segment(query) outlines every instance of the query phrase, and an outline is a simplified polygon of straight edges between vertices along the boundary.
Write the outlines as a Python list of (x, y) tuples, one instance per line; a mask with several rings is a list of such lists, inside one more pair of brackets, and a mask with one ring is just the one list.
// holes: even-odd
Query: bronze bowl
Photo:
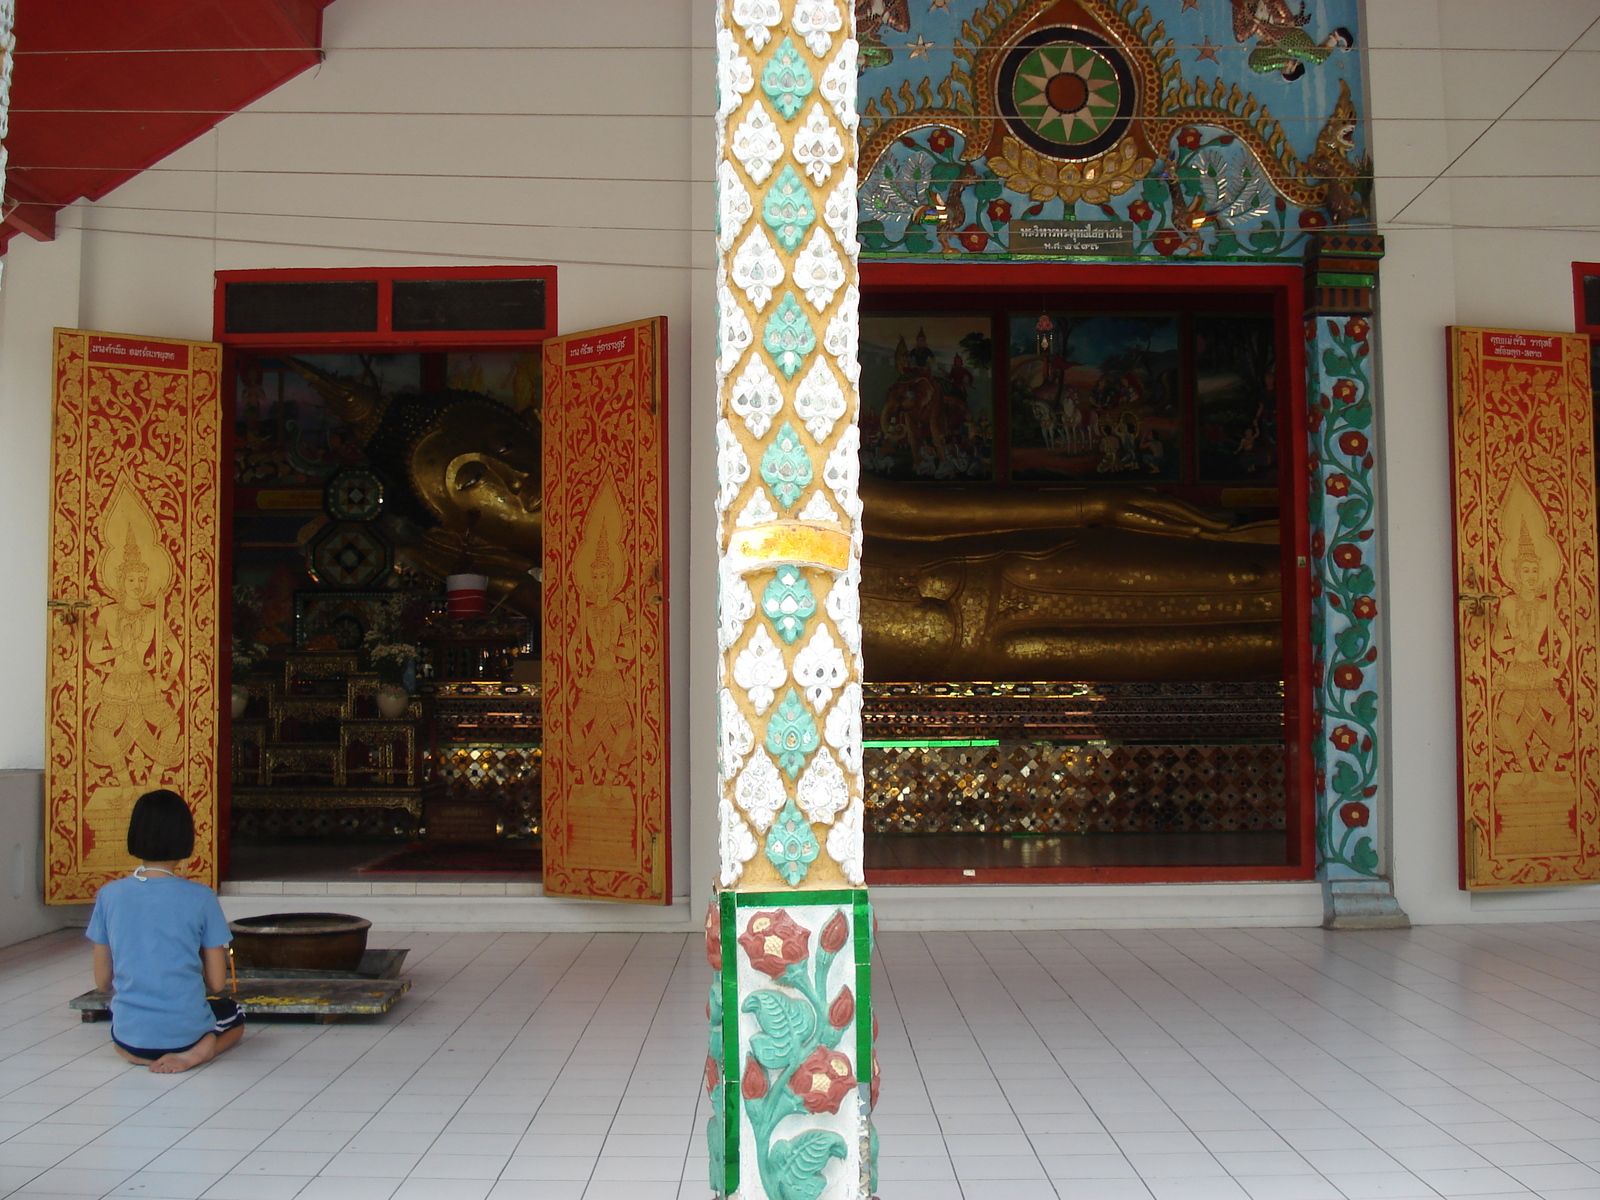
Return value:
[(310, 912), (269, 914), (231, 921), (235, 967), (242, 969), (254, 968), (353, 971), (358, 968), (365, 950), (371, 921), (348, 914)]

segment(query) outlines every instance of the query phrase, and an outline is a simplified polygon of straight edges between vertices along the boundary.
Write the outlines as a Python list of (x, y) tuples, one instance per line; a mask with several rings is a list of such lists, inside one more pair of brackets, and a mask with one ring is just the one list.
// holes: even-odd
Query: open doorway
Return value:
[(225, 375), (232, 442), (229, 535), (231, 678), (228, 880), (536, 883), (541, 874), (541, 698), (537, 553), (518, 557), (440, 519), (437, 479), (463, 484), (468, 450), (501, 429), (494, 469), (504, 472), (522, 447), (531, 447), (530, 477), (537, 482), (542, 338), (554, 327), (553, 271), (526, 268), (349, 276), (318, 272), (226, 272), (219, 278), (218, 330), (228, 349)]
[(1056, 266), (938, 266), (863, 267), (862, 390), (864, 713), (868, 880), (873, 883), (1106, 881), (1297, 878), (1310, 876), (1306, 715), (1304, 458), (1298, 339), (1289, 337), (1298, 272)]

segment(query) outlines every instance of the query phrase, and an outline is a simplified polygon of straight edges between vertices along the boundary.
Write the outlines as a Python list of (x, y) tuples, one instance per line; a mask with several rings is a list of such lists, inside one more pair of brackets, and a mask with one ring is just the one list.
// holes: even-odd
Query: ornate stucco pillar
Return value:
[(851, 5), (840, 0), (720, 0), (717, 10), (717, 101), (719, 650), (719, 892), (707, 916), (707, 951), (717, 976), (709, 1000), (711, 1031), (706, 1080), (714, 1111), (707, 1129), (712, 1191), (741, 1200), (856, 1200), (871, 1194), (873, 1069), (870, 961), (872, 922), (862, 871), (861, 689), (859, 567), (856, 161), (857, 50)]
[(1308, 374), (1313, 676), (1317, 713), (1313, 729), (1318, 875), (1324, 888), (1326, 926), (1334, 928), (1396, 928), (1410, 925), (1384, 872), (1387, 817), (1381, 771), (1378, 516), (1375, 491), (1376, 434), (1372, 316), (1384, 239), (1371, 233), (1333, 233), (1315, 236), (1307, 246), (1305, 329)]

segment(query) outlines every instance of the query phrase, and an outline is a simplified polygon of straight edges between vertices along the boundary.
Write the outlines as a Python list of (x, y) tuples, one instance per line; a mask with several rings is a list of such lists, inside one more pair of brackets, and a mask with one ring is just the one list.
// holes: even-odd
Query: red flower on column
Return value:
[(1319, 229), (1328, 226), (1328, 216), (1319, 210), (1306, 209), (1300, 212), (1298, 218), (1298, 224), (1301, 229)]
[(1150, 220), (1153, 215), (1153, 210), (1150, 204), (1141, 198), (1129, 205), (1128, 216), (1134, 221), (1141, 224)]
[(849, 925), (841, 909), (825, 924), (819, 935), (819, 945), (822, 950), (836, 955), (847, 943), (849, 935)]
[(1357, 828), (1367, 825), (1370, 819), (1370, 811), (1367, 805), (1358, 801), (1344, 804), (1339, 809), (1340, 818), (1348, 828)]
[(836, 1113), (843, 1099), (857, 1084), (850, 1062), (842, 1052), (819, 1046), (794, 1070), (789, 1082), (790, 1088), (801, 1100), (805, 1108), (813, 1114), (825, 1112)]
[(1346, 335), (1357, 342), (1365, 341), (1369, 332), (1369, 326), (1367, 321), (1360, 317), (1353, 317), (1346, 325)]
[(1171, 256), (1183, 245), (1183, 238), (1173, 229), (1163, 229), (1155, 234), (1153, 241), (1155, 246), (1159, 253), (1165, 256)]
[(852, 991), (849, 987), (843, 987), (831, 1004), (828, 1011), (828, 1021), (835, 1029), (844, 1029), (850, 1022), (854, 1016), (856, 1007)]
[(986, 210), (990, 221), (995, 224), (1003, 224), (1010, 221), (1012, 217), (1012, 208), (1009, 202), (1003, 199), (996, 199), (988, 202)]
[(1190, 150), (1198, 149), (1201, 144), (1202, 136), (1199, 130), (1191, 125), (1182, 129), (1177, 136), (1177, 141), (1180, 147)]
[(705, 1081), (708, 1094), (714, 1091), (720, 1080), (720, 1072), (716, 1060), (708, 1054), (705, 1069)]
[(747, 1055), (747, 1062), (741, 1081), (741, 1094), (746, 1101), (756, 1101), (765, 1097), (768, 1091), (768, 1079), (765, 1069), (751, 1056)]
[(1354, 569), (1360, 567), (1362, 563), (1362, 554), (1360, 548), (1350, 543), (1343, 543), (1333, 548), (1332, 556), (1334, 563), (1338, 566), (1345, 569)]
[(928, 138), (928, 147), (940, 155), (955, 145), (955, 138), (949, 131), (941, 127), (935, 129)]
[(1344, 453), (1353, 457), (1360, 457), (1366, 453), (1369, 445), (1368, 440), (1365, 435), (1357, 431), (1348, 431), (1340, 436), (1339, 441), (1340, 448)]
[(1338, 749), (1346, 752), (1356, 745), (1358, 738), (1357, 732), (1344, 725), (1339, 725), (1329, 735), (1330, 742)]
[(981, 253), (985, 248), (989, 240), (990, 235), (976, 224), (971, 224), (957, 235), (961, 244), (969, 253)]
[(707, 960), (713, 971), (720, 973), (722, 969), (722, 955), (720, 935), (720, 922), (719, 905), (714, 900), (708, 907), (705, 923), (705, 949)]
[(1313, 533), (1311, 540), (1311, 552), (1314, 557), (1322, 557), (1325, 550), (1325, 538), (1324, 534), (1320, 529)]
[(1348, 404), (1356, 398), (1357, 392), (1357, 385), (1350, 379), (1341, 379), (1336, 382), (1331, 390), (1333, 398), (1343, 404)]
[(1334, 669), (1332, 677), (1335, 686), (1343, 690), (1354, 690), (1360, 687), (1363, 681), (1363, 674), (1358, 668), (1352, 665), (1343, 665)]
[(1351, 610), (1354, 617), (1361, 620), (1372, 620), (1377, 614), (1377, 608), (1374, 598), (1369, 596), (1359, 596), (1352, 603)]
[(1310, 431), (1314, 433), (1319, 431), (1324, 417), (1323, 410), (1319, 407), (1314, 407), (1311, 411), (1308, 419)]
[(754, 968), (776, 979), (790, 966), (808, 958), (810, 932), (798, 924), (786, 912), (779, 910), (754, 914), (747, 925), (746, 930), (738, 939)]
[(1325, 489), (1329, 495), (1336, 497), (1343, 497), (1349, 494), (1350, 488), (1350, 482), (1346, 475), (1340, 474), (1334, 474), (1325, 481)]

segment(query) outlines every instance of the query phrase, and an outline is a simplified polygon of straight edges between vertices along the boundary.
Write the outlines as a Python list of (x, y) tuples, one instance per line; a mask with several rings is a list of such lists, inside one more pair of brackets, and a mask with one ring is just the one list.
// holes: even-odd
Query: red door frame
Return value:
[[(523, 266), (337, 269), (292, 268), (221, 271), (215, 272), (213, 340), (223, 345), (220, 380), (223, 388), (221, 518), (230, 535), (222, 541), (218, 572), (228, 583), (224, 593), (232, 596), (234, 494), (235, 370), (238, 355), (269, 356), (276, 354), (408, 353), (429, 354), (506, 352), (537, 353), (540, 344), (558, 331), (556, 267), (531, 265)], [(494, 278), (543, 278), (547, 280), (545, 327), (540, 330), (398, 333), (388, 330), (394, 279), (490, 279)], [(225, 284), (235, 282), (378, 281), (380, 332), (325, 334), (229, 334), (225, 328)], [(217, 810), (217, 867), (219, 884), (228, 880), (231, 870), (231, 709), (223, 705), (218, 725), (219, 735)], [(232, 600), (219, 615), (219, 670), (224, 692), (231, 688)]]
[(1286, 537), (1282, 539), (1285, 714), (1286, 864), (1180, 867), (1082, 867), (977, 869), (971, 873), (957, 868), (868, 871), (869, 885), (1132, 883), (1310, 880), (1315, 875), (1315, 799), (1311, 742), (1316, 710), (1311, 664), (1308, 496), (1304, 484), (1308, 476), (1305, 343), (1303, 336), (1304, 271), (1299, 265), (1273, 266), (1180, 265), (1109, 265), (1062, 263), (861, 263), (859, 284), (864, 295), (1041, 291), (1053, 293), (1205, 293), (1252, 294), (1269, 297), (1277, 325), (1281, 510)]

